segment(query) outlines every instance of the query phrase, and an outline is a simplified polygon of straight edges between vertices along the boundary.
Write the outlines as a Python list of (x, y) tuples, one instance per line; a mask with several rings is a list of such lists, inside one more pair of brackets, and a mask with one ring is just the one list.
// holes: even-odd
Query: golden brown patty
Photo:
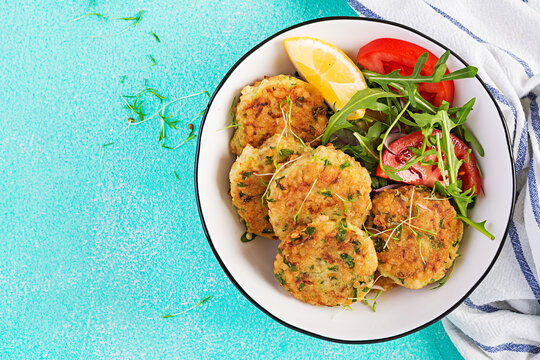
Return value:
[[(321, 140), (315, 140), (323, 134), (327, 124), (327, 107), (322, 96), (318, 90), (308, 83), (293, 77), (285, 75), (277, 75), (257, 82), (252, 86), (246, 86), (243, 90), (236, 108), (235, 117), (237, 127), (230, 144), (231, 151), (239, 156), (244, 148), (248, 143), (254, 147), (260, 147), (264, 141), (276, 133), (281, 133), (286, 123), (282, 113), (288, 114), (289, 108), (287, 102), (287, 96), (291, 99), (292, 106), (290, 126), (293, 132), (306, 143), (314, 142), (310, 145), (319, 145)], [(292, 136), (291, 131), (287, 129), (288, 134)]]
[[(368, 224), (368, 231), (377, 236), (372, 236), (378, 255), (379, 262), (378, 271), (384, 276), (391, 278), (399, 285), (413, 289), (417, 289), (443, 278), (447, 270), (452, 264), (456, 257), (463, 230), (463, 223), (456, 218), (456, 212), (448, 200), (439, 198), (431, 194), (430, 190), (424, 187), (402, 186), (396, 189), (386, 190), (374, 196), (372, 215)], [(413, 192), (414, 196), (411, 203)]]
[(275, 238), (272, 226), (269, 222), (268, 207), (260, 200), (266, 189), (266, 185), (270, 180), (272, 175), (259, 176), (263, 174), (271, 174), (276, 171), (276, 167), (297, 156), (304, 151), (311, 151), (311, 148), (302, 146), (300, 142), (290, 137), (282, 137), (278, 133), (270, 138), (258, 149), (248, 145), (232, 166), (229, 177), (230, 181), (232, 201), (240, 216), (244, 220), (248, 232), (258, 235)]
[(331, 220), (339, 220), (346, 216), (352, 224), (361, 228), (371, 207), (370, 193), (371, 189), (371, 179), (366, 169), (348, 155), (330, 146), (320, 146), (311, 153), (305, 155), (282, 170), (270, 186), (268, 197), (269, 214), (275, 233), (279, 238), (283, 238), (298, 225), (311, 223), (318, 215), (326, 215)]
[(274, 267), (274, 273), (277, 280), (294, 296), (300, 300), (311, 304), (328, 306), (347, 305), (362, 299), (369, 290), (373, 282), (374, 273), (377, 267), (377, 257), (372, 241), (359, 229), (343, 219), (337, 222), (323, 220), (314, 222), (306, 226), (300, 226), (280, 243)]

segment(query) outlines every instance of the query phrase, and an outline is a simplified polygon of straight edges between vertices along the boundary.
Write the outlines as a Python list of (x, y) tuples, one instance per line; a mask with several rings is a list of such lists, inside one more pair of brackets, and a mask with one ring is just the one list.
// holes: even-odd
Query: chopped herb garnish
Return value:
[(324, 196), (332, 198), (332, 194), (331, 191), (327, 190), (323, 191), (321, 191), (320, 194)]
[(355, 265), (354, 259), (348, 254), (346, 253), (342, 253), (344, 254), (340, 254), (341, 259), (345, 262), (348, 267), (352, 269)]
[(444, 218), (442, 218), (441, 220), (440, 218), (439, 224), (439, 228), (444, 229), (445, 229), (444, 222)]
[(314, 233), (316, 229), (314, 228), (316, 227), (310, 227), (308, 226), (305, 231), (305, 232), (308, 236), (312, 236)]
[(180, 180), (180, 179), (176, 171), (173, 171), (174, 175), (175, 175), (176, 179)]
[(342, 242), (346, 239), (347, 231), (347, 222), (346, 218), (343, 218), (339, 221), (338, 226), (338, 234), (336, 238), (337, 243), (338, 242)]
[(295, 151), (288, 149), (280, 149), (279, 152), (280, 157), (285, 158), (283, 157), (287, 157), (295, 153), (293, 152)]
[(347, 161), (343, 162), (340, 166), (341, 169), (344, 169), (352, 165), (350, 163), (347, 159)]
[(385, 246), (385, 242), (383, 239), (376, 237), (374, 238), (372, 238), (375, 248), (376, 252), (381, 252), (386, 251), (389, 249)]
[(295, 264), (293, 263), (288, 262), (286, 258), (284, 257), (283, 256), (283, 261), (285, 265), (287, 265), (290, 269), (292, 271), (298, 271), (298, 270)]
[(237, 187), (246, 187), (248, 186), (244, 183), (242, 182), (238, 182), (240, 183), (237, 183)]
[(285, 285), (285, 280), (283, 278), (283, 272), (279, 272), (281, 273), (275, 273), (274, 275), (277, 280), (278, 280), (281, 285)]
[(299, 287), (298, 285), (298, 290), (301, 291), (303, 291), (301, 290), (305, 287), (305, 283), (301, 282), (303, 283), (300, 283)]

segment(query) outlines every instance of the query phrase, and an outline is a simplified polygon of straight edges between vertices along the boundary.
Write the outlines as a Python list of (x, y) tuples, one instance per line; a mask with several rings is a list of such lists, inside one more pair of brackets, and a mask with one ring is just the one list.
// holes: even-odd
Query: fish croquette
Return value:
[(348, 305), (362, 299), (370, 289), (374, 279), (374, 273), (377, 267), (377, 257), (372, 241), (366, 237), (365, 233), (344, 218), (338, 221), (318, 220), (308, 225), (300, 226), (283, 239), (278, 248), (278, 252), (274, 265), (274, 275), (281, 285), (299, 300), (316, 305), (334, 306), (339, 305)]
[[(288, 135), (294, 134), (307, 143), (314, 145), (320, 144), (320, 138), (326, 127), (328, 120), (327, 114), (328, 109), (320, 92), (313, 86), (297, 78), (286, 75), (278, 75), (255, 82), (253, 86), (246, 86), (242, 91), (235, 112), (236, 129), (230, 143), (230, 149), (235, 155), (240, 155), (244, 147), (248, 144), (256, 148), (262, 145), (265, 140), (277, 133), (281, 133), (286, 125)], [(291, 101), (290, 125), (287, 114), (289, 110), (288, 97)]]
[(370, 193), (371, 189), (371, 179), (367, 170), (351, 157), (330, 146), (320, 146), (311, 153), (298, 158), (281, 171), (270, 185), (267, 197), (270, 221), (273, 226), (275, 234), (281, 239), (299, 225), (311, 223), (318, 215), (326, 215), (331, 220), (339, 220), (345, 216), (355, 226), (362, 227), (371, 207)]
[(367, 226), (375, 245), (379, 261), (378, 271), (384, 276), (390, 278), (397, 284), (412, 289), (419, 289), (444, 277), (456, 258), (463, 231), (463, 224), (456, 216), (456, 212), (448, 200), (434, 195), (428, 188), (408, 185), (393, 189), (385, 190), (375, 195), (372, 202), (373, 210)]
[(281, 136), (277, 134), (270, 138), (258, 149), (248, 145), (232, 166), (229, 176), (232, 202), (246, 225), (248, 232), (258, 235), (276, 239), (272, 226), (269, 221), (267, 206), (260, 200), (277, 166), (297, 156), (305, 151), (311, 151), (310, 147), (304, 146), (294, 138)]

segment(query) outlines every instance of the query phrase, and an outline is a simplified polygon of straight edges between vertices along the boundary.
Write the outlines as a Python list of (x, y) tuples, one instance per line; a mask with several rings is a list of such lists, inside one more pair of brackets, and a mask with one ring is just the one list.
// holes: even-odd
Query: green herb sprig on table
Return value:
[[(166, 102), (167, 97), (161, 94), (154, 88), (149, 86), (148, 81), (145, 79), (143, 89), (132, 95), (120, 95), (126, 109), (130, 111), (130, 115), (127, 119), (126, 127), (117, 135), (115, 139), (119, 137), (126, 132), (129, 128), (143, 124), (152, 120), (159, 119), (160, 128), (158, 136), (158, 141), (163, 148), (173, 151), (196, 137), (196, 128), (193, 122), (204, 114), (204, 109), (191, 119), (186, 120), (180, 112), (187, 103), (185, 102), (178, 107), (175, 112), (169, 110), (178, 103), (198, 96), (205, 95), (209, 99), (210, 95), (207, 91), (203, 91), (178, 98), (174, 100)], [(179, 126), (180, 123), (185, 124), (189, 132), (187, 136), (176, 145), (170, 145), (166, 143), (170, 131), (179, 131), (185, 128)], [(101, 145), (100, 165), (103, 159), (105, 148), (114, 144), (114, 140)], [(146, 109), (151, 107), (151, 111)]]
[(161, 43), (161, 40), (158, 35), (154, 32), (150, 32), (150, 33), (158, 43)]
[[(145, 87), (140, 91), (133, 95), (120, 95), (125, 103), (125, 108), (131, 111), (132, 117), (128, 118), (128, 126), (132, 126), (139, 125), (145, 122), (158, 118), (160, 122), (160, 130), (158, 140), (163, 148), (172, 150), (176, 149), (190, 140), (195, 139), (195, 128), (192, 122), (204, 114), (204, 109), (199, 112), (196, 116), (189, 120), (187, 127), (190, 131), (189, 135), (177, 145), (167, 145), (165, 142), (168, 136), (168, 131), (173, 130), (179, 130), (178, 124), (186, 121), (182, 118), (174, 118), (182, 109), (187, 103), (182, 104), (176, 111), (171, 112), (167, 111), (175, 104), (181, 101), (202, 95), (206, 95), (209, 99), (210, 95), (207, 91), (203, 91), (178, 98), (165, 103), (166, 97), (158, 93), (156, 89), (152, 88), (145, 82)], [(143, 110), (143, 106), (146, 100), (145, 96), (157, 98), (159, 102), (159, 106), (149, 115)]]
[(141, 21), (144, 11), (143, 9), (134, 16), (126, 17), (112, 18), (111, 20), (129, 21), (133, 22), (120, 31), (112, 34), (91, 36), (91, 38), (105, 38), (117, 36), (127, 31)]
[(171, 314), (167, 314), (162, 316), (162, 318), (170, 318), (175, 317), (179, 315), (183, 314), (198, 307), (202, 305), (213, 298), (215, 296), (211, 295), (208, 295), (196, 304), (185, 310), (177, 313)]

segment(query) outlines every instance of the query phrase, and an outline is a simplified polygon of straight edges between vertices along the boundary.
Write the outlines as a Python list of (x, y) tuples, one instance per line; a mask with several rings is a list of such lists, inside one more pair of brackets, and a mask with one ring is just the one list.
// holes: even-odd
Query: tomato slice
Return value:
[[(401, 168), (410, 158), (414, 156), (410, 149), (411, 147), (421, 149), (424, 138), (423, 133), (419, 131), (407, 135), (393, 142), (382, 152), (381, 163), (385, 166), (390, 166), (396, 169)], [(473, 154), (469, 152), (469, 147), (457, 137), (451, 134), (452, 141), (457, 158), (464, 161), (458, 171), (458, 177), (462, 182), (462, 190), (464, 191), (474, 187), (477, 195), (481, 192), (482, 180)], [(442, 175), (437, 165), (422, 165), (416, 163), (409, 168), (395, 173), (402, 178), (404, 183), (415, 185), (424, 185), (429, 187), (433, 187), (436, 181), (443, 183)], [(377, 176), (388, 179), (388, 177), (379, 164), (376, 173)], [(429, 160), (437, 161), (436, 156), (424, 158)], [(433, 134), (437, 136), (442, 132), (434, 129)]]
[[(435, 65), (439, 59), (434, 54), (423, 48), (415, 44), (403, 40), (388, 38), (379, 38), (361, 47), (357, 56), (357, 62), (366, 69), (372, 71), (382, 74), (387, 74), (395, 70), (400, 70), (398, 74), (406, 76), (412, 74), (415, 65), (419, 57), (426, 51), (429, 55), (420, 75), (428, 76), (433, 74)], [(440, 106), (443, 100), (447, 101), (451, 106), (454, 96), (454, 85), (453, 81), (445, 81), (437, 83), (420, 83), (418, 89), (421, 96), (435, 106)], [(447, 69), (446, 74), (450, 73)]]

